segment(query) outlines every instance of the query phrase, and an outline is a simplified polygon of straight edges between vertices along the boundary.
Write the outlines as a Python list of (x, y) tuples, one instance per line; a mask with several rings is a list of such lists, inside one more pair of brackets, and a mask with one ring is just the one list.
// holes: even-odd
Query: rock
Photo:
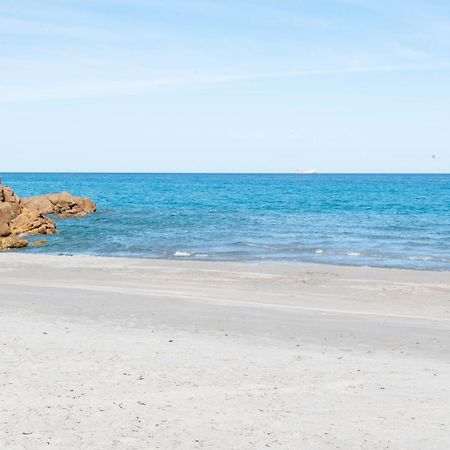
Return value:
[(19, 214), (21, 210), (21, 201), (19, 197), (15, 194), (13, 190), (4, 185), (0, 184), (0, 204), (5, 203), (9, 204), (11, 208), (11, 212), (14, 217)]
[(28, 234), (32, 235), (37, 234), (56, 234), (57, 232), (54, 222), (49, 218), (43, 216), (40, 212), (35, 210), (23, 209), (23, 212), (11, 221), (10, 226), (10, 230), (12, 234)]
[[(81, 217), (85, 215), (96, 211), (96, 205), (88, 199), (75, 197), (68, 193), (54, 194), (46, 195), (34, 198), (24, 199), (20, 199), (11, 189), (4, 185), (0, 183), (0, 249), (13, 248), (19, 248), (27, 246), (28, 242), (17, 235), (26, 234), (34, 235), (41, 234), (53, 234), (57, 233), (56, 226), (52, 219), (44, 216), (43, 214), (58, 214), (62, 217)], [(47, 240), (39, 240), (32, 243), (33, 247), (46, 244)]]
[(61, 217), (82, 217), (88, 214), (96, 211), (96, 205), (89, 199), (76, 197), (66, 192), (58, 194), (52, 194), (31, 198), (23, 199), (22, 202), (23, 206), (27, 209), (39, 211), (42, 214), (57, 214)]
[(19, 199), (10, 188), (0, 184), (0, 237), (5, 237), (11, 235), (10, 228), (10, 224), (11, 220), (17, 216), (21, 211), (22, 206)]
[(35, 247), (45, 245), (49, 242), (45, 239), (40, 239), (42, 240), (38, 240), (31, 243), (31, 246)]
[(23, 207), (23, 203), (15, 193), (9, 188), (0, 184), (0, 237), (6, 237), (12, 234), (52, 234), (56, 233), (56, 228), (54, 222), (50, 219), (43, 216), (37, 211), (30, 211)]
[(24, 239), (18, 236), (14, 235), (10, 235), (10, 236), (2, 238), (0, 238), (0, 249), (10, 249), (26, 247), (29, 243)]
[(12, 208), (10, 204), (11, 203), (2, 202), (4, 203), (0, 203), (0, 237), (5, 237), (9, 235), (10, 233), (10, 229), (9, 224), (13, 217)]
[(0, 237), (5, 237), (10, 235), (10, 231), (9, 224), (5, 223), (0, 223)]

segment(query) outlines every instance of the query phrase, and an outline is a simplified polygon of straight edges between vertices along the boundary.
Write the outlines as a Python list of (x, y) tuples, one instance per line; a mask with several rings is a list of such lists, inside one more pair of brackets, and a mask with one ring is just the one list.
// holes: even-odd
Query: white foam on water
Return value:
[(361, 256), (361, 253), (357, 252), (349, 252), (345, 254), (348, 256), (355, 257)]
[(187, 252), (177, 251), (174, 254), (174, 256), (179, 257), (184, 257), (191, 256), (191, 254)]
[(434, 258), (430, 256), (411, 256), (407, 258), (412, 261), (439, 261), (439, 259), (438, 258)]

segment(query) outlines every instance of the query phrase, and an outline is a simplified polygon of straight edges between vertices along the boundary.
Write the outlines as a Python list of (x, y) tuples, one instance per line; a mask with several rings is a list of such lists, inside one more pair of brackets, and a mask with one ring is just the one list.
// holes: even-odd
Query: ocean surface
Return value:
[(347, 175), (329, 174), (307, 175), (285, 174), (69, 174), (5, 173), (2, 180), (23, 197), (63, 191), (91, 198), (98, 204), (98, 213), (81, 219), (56, 219), (60, 234), (49, 237), (49, 245), (21, 250), (32, 253), (72, 254), (182, 259), (238, 261), (289, 261), (442, 270), (450, 270), (450, 175)]

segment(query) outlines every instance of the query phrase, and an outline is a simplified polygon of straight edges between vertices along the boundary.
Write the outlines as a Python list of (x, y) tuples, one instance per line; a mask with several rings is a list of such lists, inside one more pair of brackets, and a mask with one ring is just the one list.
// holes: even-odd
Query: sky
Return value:
[(0, 0), (0, 155), (0, 171), (189, 172), (290, 172), (298, 169), (334, 172), (450, 172), (450, 1), (444, 0)]

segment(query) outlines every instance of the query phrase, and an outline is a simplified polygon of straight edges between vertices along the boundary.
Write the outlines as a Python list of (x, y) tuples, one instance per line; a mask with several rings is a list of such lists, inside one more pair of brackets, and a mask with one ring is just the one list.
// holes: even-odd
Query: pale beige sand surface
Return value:
[(286, 264), (247, 264), (164, 261), (30, 255), (5, 253), (0, 255), (0, 448), (9, 449), (266, 449), (450, 449), (450, 273)]

